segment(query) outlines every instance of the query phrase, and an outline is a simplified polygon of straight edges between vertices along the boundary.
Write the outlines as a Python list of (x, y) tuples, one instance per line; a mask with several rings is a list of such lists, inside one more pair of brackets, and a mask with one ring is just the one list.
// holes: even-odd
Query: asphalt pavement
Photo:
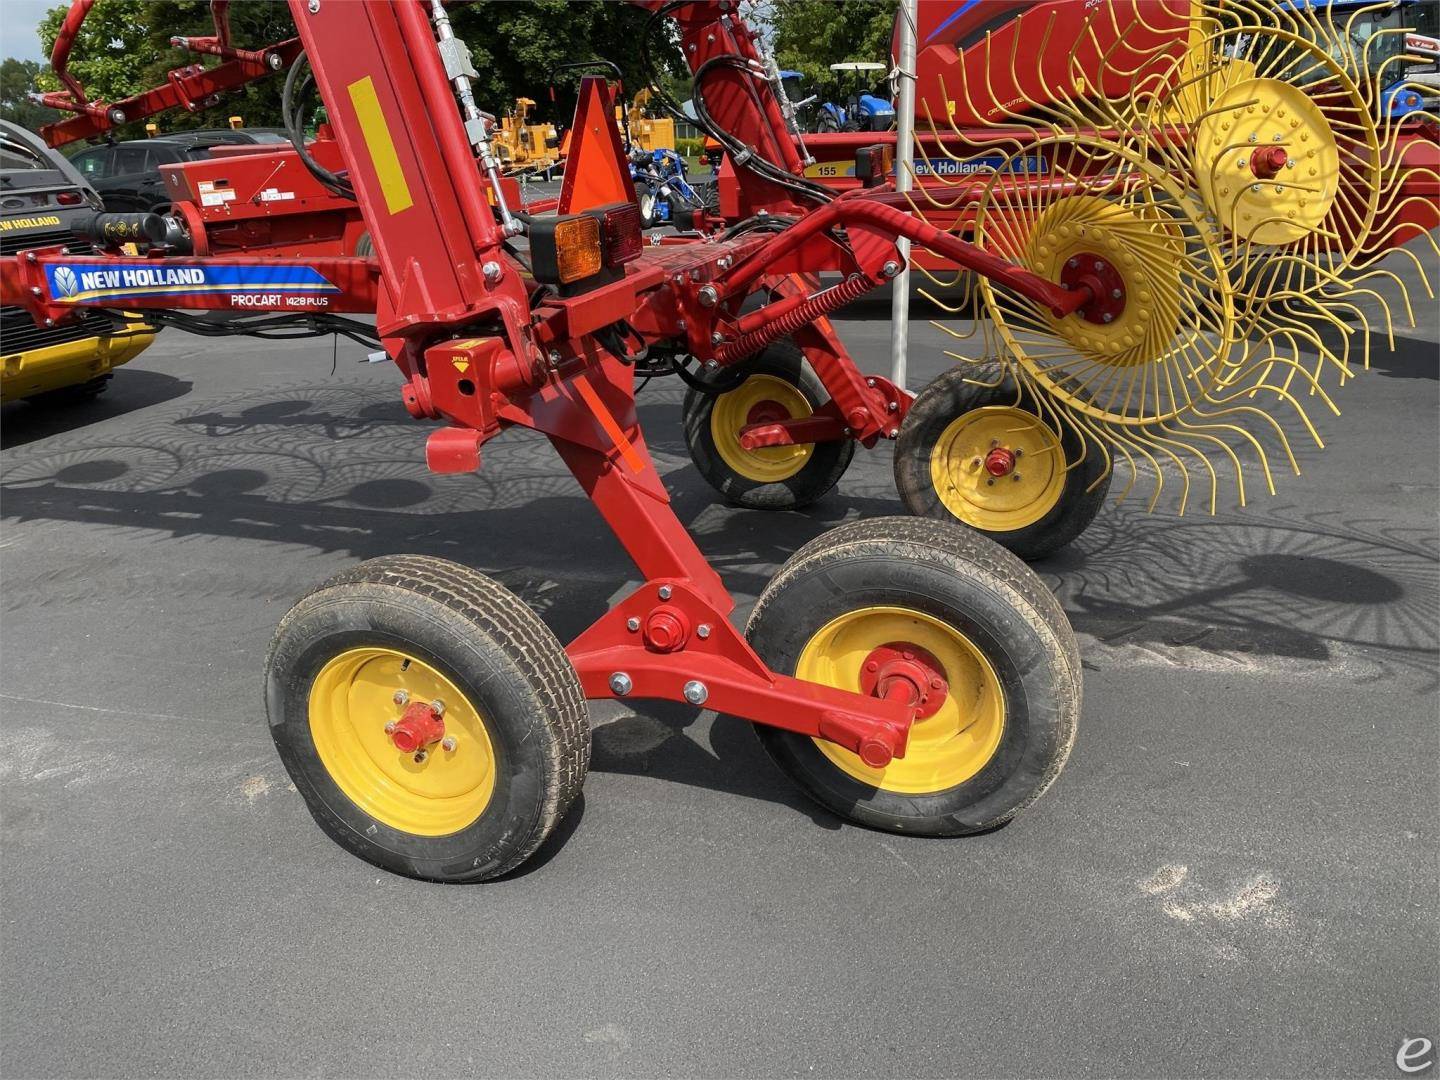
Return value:
[[(407, 418), (390, 365), (365, 365), (359, 345), (202, 339), (167, 331), (96, 403), (60, 412), (6, 405), (0, 418), (0, 957), (4, 1076), (1401, 1076), (1394, 1059), (1405, 1038), (1440, 1035), (1437, 767), (1440, 319), (1420, 293), (1417, 318), (1339, 398), (1345, 415), (1323, 423), (1328, 449), (1301, 453), (1303, 472), (1239, 511), (1229, 490), (1217, 515), (1110, 506), (1072, 548), (1036, 567), (1070, 613), (1085, 659), (1085, 705), (1073, 757), (1051, 792), (1007, 827), (981, 837), (937, 842), (853, 827), (808, 804), (764, 756), (745, 722), (670, 704), (595, 705), (594, 757), (583, 799), (531, 865), (499, 884), (448, 888), (385, 875), (341, 850), (314, 826), (273, 751), (263, 718), (262, 660), (277, 620), (309, 586), (371, 555), (418, 551), (478, 566), (526, 597), (565, 641), (636, 583), (632, 567), (546, 444), (522, 432), (488, 443), (480, 474), (433, 477), (422, 463), (426, 426)], [(642, 394), (642, 420), (677, 509), (746, 609), (780, 562), (805, 540), (846, 519), (898, 512), (888, 446), (860, 454), (836, 493), (805, 513), (773, 515), (723, 507), (691, 466), (680, 435), (680, 388), (655, 382)], [(850, 309), (836, 324), (867, 370), (886, 370), (889, 300), (881, 294)], [(922, 306), (912, 329), (911, 382), (918, 386), (949, 362)]]

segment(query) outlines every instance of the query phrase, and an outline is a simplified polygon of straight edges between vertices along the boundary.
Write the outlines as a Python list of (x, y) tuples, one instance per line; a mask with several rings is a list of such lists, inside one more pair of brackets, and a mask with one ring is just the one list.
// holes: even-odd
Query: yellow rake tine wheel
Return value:
[[(976, 241), (1006, 252), (1027, 268), (1055, 280), (1080, 263), (1100, 262), (1123, 282), (1124, 309), (1106, 323), (1087, 320), (1082, 312), (1060, 318), (1008, 293), (987, 278), (979, 286), (986, 311), (1004, 349), (1050, 397), (1104, 425), (1147, 426), (1170, 420), (1223, 388), (1235, 370), (1232, 289), (1212, 234), (1182, 190), (1151, 164), (1113, 144), (1078, 137), (1070, 140), (1043, 140), (1035, 149), (1052, 151), (1057, 178), (1081, 192), (1045, 200), (1012, 198), (1001, 176), (990, 180), (977, 212)], [(1112, 167), (1096, 172), (1090, 156), (1108, 153)]]
[(1004, 697), (996, 672), (981, 651), (958, 629), (920, 612), (896, 607), (867, 607), (845, 614), (820, 629), (803, 648), (795, 673), (797, 678), (862, 693), (862, 681), (869, 658), (892, 643), (923, 651), (941, 668), (947, 688), (946, 698), (934, 714), (918, 719), (911, 728), (906, 754), (881, 769), (870, 768), (856, 754), (825, 740), (814, 740), (822, 754), (848, 775), (880, 790), (910, 794), (927, 794), (952, 789), (975, 775), (991, 760), (1000, 742), (1005, 720)]
[[(932, 483), (941, 502), (957, 520), (985, 532), (1003, 532), (1021, 529), (1043, 519), (1059, 501), (1065, 488), (1065, 455), (1059, 439), (1053, 430), (1036, 416), (1021, 409), (996, 406), (979, 409), (956, 418), (941, 434), (931, 454)], [(985, 461), (995, 449), (1006, 450), (1013, 458), (1011, 470), (998, 476), (990, 474)]]
[[(317, 754), (339, 789), (372, 817), (397, 830), (417, 836), (447, 835), (471, 825), (487, 808), (495, 787), (496, 765), (494, 749), (483, 718), (453, 682), (430, 665), (397, 649), (373, 647), (348, 650), (329, 661), (316, 677), (310, 693), (309, 723)], [(419, 751), (400, 750), (385, 729), (405, 711), (396, 700), (397, 691), (412, 703), (442, 702), (444, 740)]]
[(785, 419), (799, 419), (812, 415), (813, 409), (803, 393), (793, 385), (776, 376), (757, 374), (749, 376), (738, 388), (718, 396), (710, 417), (711, 435), (716, 449), (727, 466), (740, 476), (759, 483), (774, 483), (788, 479), (803, 469), (815, 449), (810, 444), (770, 447), (749, 450), (740, 445), (739, 434), (743, 428), (752, 423)]

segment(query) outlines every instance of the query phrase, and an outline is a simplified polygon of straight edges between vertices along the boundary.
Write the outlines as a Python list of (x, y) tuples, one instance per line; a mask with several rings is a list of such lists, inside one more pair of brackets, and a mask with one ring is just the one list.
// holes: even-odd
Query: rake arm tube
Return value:
[(825, 230), (840, 226), (848, 227), (865, 226), (896, 238), (907, 237), (915, 244), (1004, 285), (1062, 318), (1074, 312), (1092, 299), (1089, 289), (1082, 287), (1071, 290), (986, 251), (907, 212), (870, 199), (841, 198), (812, 213), (776, 236), (775, 240), (740, 263), (722, 280), (726, 297), (743, 296), (771, 262), (798, 249), (802, 243)]

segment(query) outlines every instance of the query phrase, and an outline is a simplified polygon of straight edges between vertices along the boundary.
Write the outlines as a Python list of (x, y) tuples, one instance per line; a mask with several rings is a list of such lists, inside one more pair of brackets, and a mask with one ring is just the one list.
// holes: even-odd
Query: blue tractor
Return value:
[(679, 224), (678, 219), (684, 211), (698, 209), (719, 210), (714, 181), (696, 181), (694, 185), (689, 182), (685, 160), (676, 150), (668, 148), (648, 150), (633, 145), (628, 151), (629, 171), (636, 190), (643, 228)]
[(1440, 92), (1440, 29), (1437, 25), (1437, 5), (1431, 0), (1303, 0), (1282, 0), (1281, 8), (1328, 10), (1331, 24), (1346, 35), (1348, 42), (1316, 42), (1328, 51), (1348, 48), (1364, 58), (1366, 68), (1384, 82), (1376, 99), (1380, 116), (1398, 118), (1434, 107), (1434, 99)]
[(865, 131), (883, 131), (892, 128), (895, 122), (894, 106), (889, 98), (873, 92), (880, 87), (866, 83), (866, 74), (886, 71), (884, 64), (852, 61), (831, 65), (830, 70), (835, 73), (835, 86), (837, 101), (821, 101), (818, 93), (809, 92), (807, 76), (801, 71), (783, 70), (779, 73), (785, 90), (804, 129), (810, 132)]

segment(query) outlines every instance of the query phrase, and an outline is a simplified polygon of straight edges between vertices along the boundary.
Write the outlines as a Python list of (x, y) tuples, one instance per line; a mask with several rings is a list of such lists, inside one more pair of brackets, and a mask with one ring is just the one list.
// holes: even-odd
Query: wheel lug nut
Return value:
[(396, 729), (397, 725), (395, 721), (389, 721), (384, 726), (384, 731), (386, 735), (392, 735)]
[(1021, 479), (1021, 475), (1017, 472), (1012, 474), (1014, 481), (1019, 482)]
[(396, 691), (393, 696), (394, 703), (398, 706), (404, 706), (408, 704), (409, 700), (409, 693), (402, 689)]
[(995, 482), (994, 478), (990, 476), (986, 481), (987, 486), (993, 486)]
[(421, 749), (422, 750), (417, 750), (413, 756), (413, 761), (418, 764), (424, 763), (428, 757), (428, 751)]
[(438, 717), (443, 716), (446, 708), (445, 704), (442, 700), (437, 698), (431, 702), (430, 708), (433, 714)]
[(455, 738), (452, 736), (446, 736), (441, 742), (441, 748), (447, 752), (453, 752), (456, 748), (457, 743)]

